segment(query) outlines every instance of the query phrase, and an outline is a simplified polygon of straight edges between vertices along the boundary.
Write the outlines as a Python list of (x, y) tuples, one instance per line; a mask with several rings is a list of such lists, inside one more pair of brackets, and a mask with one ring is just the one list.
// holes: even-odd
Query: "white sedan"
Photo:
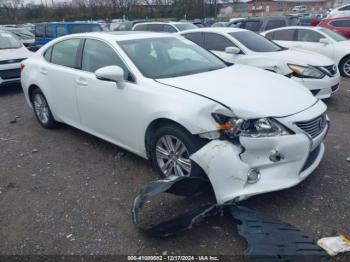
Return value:
[(181, 35), (212, 52), (225, 61), (229, 63), (238, 63), (257, 67), (277, 73), (288, 77), (308, 88), (317, 98), (324, 99), (330, 97), (339, 89), (340, 75), (332, 60), (322, 55), (306, 51), (300, 51), (283, 48), (260, 35), (248, 30), (235, 28), (205, 28), (185, 31)]
[(349, 17), (350, 15), (350, 5), (349, 3), (345, 5), (343, 5), (333, 9), (328, 15), (328, 18), (332, 18), (345, 17)]
[(350, 77), (350, 41), (332, 30), (320, 27), (313, 27), (294, 26), (290, 27), (287, 27), (270, 30), (260, 34), (282, 46), (289, 48), (294, 48), (312, 51), (329, 57), (336, 63), (342, 76)]
[(23, 44), (19, 42), (15, 36), (8, 32), (0, 30), (0, 86), (12, 84), (20, 83), (20, 78), (21, 62), (32, 54), (27, 48), (23, 46)]
[(253, 195), (287, 188), (298, 184), (314, 171), (324, 155), (324, 140), (328, 127), (325, 104), (296, 82), (274, 73), (242, 65), (227, 66), (211, 53), (180, 36), (144, 32), (126, 33), (100, 33), (78, 34), (58, 38), (44, 46), (29, 59), (23, 62), (22, 81), (25, 97), (43, 128), (53, 128), (59, 122), (63, 122), (124, 148), (142, 157), (152, 160), (157, 170), (164, 176), (194, 176), (207, 175), (212, 183), (218, 203), (246, 198)]

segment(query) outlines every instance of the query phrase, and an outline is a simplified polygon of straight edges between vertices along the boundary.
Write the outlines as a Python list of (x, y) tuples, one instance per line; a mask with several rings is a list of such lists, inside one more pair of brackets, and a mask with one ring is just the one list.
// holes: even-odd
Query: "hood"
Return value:
[(264, 70), (248, 66), (237, 65), (209, 72), (186, 76), (163, 79), (157, 79), (158, 82), (186, 90), (201, 95), (218, 102), (228, 107), (238, 116), (244, 118), (275, 117), (281, 117), (294, 114), (304, 110), (316, 103), (317, 99), (306, 88), (294, 81), (283, 76)]
[(28, 50), (28, 49), (23, 46), (24, 47), (13, 49), (0, 49), (0, 61), (6, 60), (17, 59), (28, 58), (33, 53)]
[(325, 66), (333, 65), (335, 63), (331, 59), (323, 55), (309, 51), (288, 49), (288, 50), (281, 51), (277, 52), (270, 52), (264, 53), (264, 56), (268, 59), (274, 58), (277, 59), (282, 60), (286, 63), (289, 63), (298, 65), (302, 65)]

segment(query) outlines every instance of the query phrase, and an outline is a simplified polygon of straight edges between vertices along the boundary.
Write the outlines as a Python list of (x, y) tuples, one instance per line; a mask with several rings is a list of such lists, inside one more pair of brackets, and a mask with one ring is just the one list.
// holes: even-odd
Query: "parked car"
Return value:
[(336, 66), (332, 60), (325, 56), (309, 52), (303, 51), (292, 50), (278, 46), (277, 44), (254, 32), (247, 30), (235, 28), (207, 28), (185, 31), (180, 33), (185, 37), (215, 54), (226, 62), (234, 64), (243, 64), (253, 66), (280, 74), (288, 77), (308, 88), (316, 97), (322, 99), (331, 97), (338, 89), (340, 80), (340, 76)]
[(132, 30), (135, 31), (145, 31), (160, 32), (164, 32), (173, 33), (180, 32), (186, 30), (197, 28), (199, 28), (192, 23), (186, 22), (147, 22), (143, 23), (139, 23), (134, 26)]
[(35, 41), (35, 37), (34, 34), (27, 30), (22, 28), (0, 28), (0, 29), (11, 33), (16, 36), (23, 45), (27, 46), (34, 45)]
[(135, 20), (131, 21), (127, 21), (120, 23), (117, 27), (110, 31), (131, 31), (134, 26), (135, 25), (139, 23), (142, 23), (146, 21), (144, 20)]
[(350, 41), (333, 31), (322, 27), (301, 27), (295, 26), (272, 30), (262, 33), (267, 38), (274, 41), (280, 45), (289, 48), (295, 48), (307, 50), (322, 54), (332, 59), (338, 67), (342, 76), (350, 77)]
[(270, 17), (255, 17), (239, 20), (232, 22), (227, 26), (232, 27), (233, 27), (245, 29), (250, 30), (256, 32), (261, 32), (272, 29), (277, 28), (294, 25), (296, 25), (300, 22), (298, 17), (286, 16), (272, 16)]
[(350, 37), (350, 17), (342, 17), (340, 18), (328, 18), (323, 20), (319, 25), (319, 26), (327, 28), (332, 30), (340, 34), (349, 39)]
[(327, 18), (331, 18), (346, 17), (350, 17), (350, 4), (346, 4), (336, 8), (330, 11)]
[(306, 11), (307, 10), (305, 6), (301, 5), (297, 6), (294, 6), (292, 10), (293, 12), (298, 13), (302, 13)]
[(54, 39), (61, 36), (78, 33), (91, 32), (98, 32), (103, 31), (101, 25), (97, 23), (83, 22), (58, 22), (54, 23), (43, 23), (35, 25), (35, 45), (40, 47)]
[(11, 84), (15, 84), (20, 83), (20, 76), (21, 62), (32, 54), (14, 35), (6, 31), (0, 30), (0, 86)]
[(21, 78), (26, 101), (32, 107), (39, 122), (43, 127), (53, 128), (57, 122), (63, 122), (111, 142), (147, 159), (152, 159), (157, 170), (165, 177), (186, 175), (195, 176), (206, 174), (211, 181), (219, 203), (294, 186), (311, 174), (319, 164), (324, 154), (323, 140), (329, 127), (325, 104), (296, 82), (277, 74), (243, 65), (226, 66), (224, 62), (206, 50), (180, 36), (145, 32), (131, 34), (127, 32), (118, 34), (102, 33), (78, 34), (57, 39), (44, 46), (29, 59), (24, 60)]

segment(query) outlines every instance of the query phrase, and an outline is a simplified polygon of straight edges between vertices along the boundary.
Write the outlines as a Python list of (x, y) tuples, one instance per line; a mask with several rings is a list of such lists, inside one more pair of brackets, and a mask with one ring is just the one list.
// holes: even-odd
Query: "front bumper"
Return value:
[(329, 98), (335, 94), (339, 88), (340, 86), (340, 74), (338, 73), (332, 77), (326, 76), (321, 79), (305, 78), (291, 77), (293, 80), (301, 84), (310, 90), (314, 96), (320, 99), (324, 99)]
[[(322, 132), (316, 137), (312, 138), (307, 134), (294, 125), (295, 121), (302, 121), (309, 120), (321, 115), (325, 112), (325, 108), (324, 103), (320, 102), (311, 108), (295, 115), (278, 120), (296, 133), (292, 135), (273, 137), (256, 138), (248, 137), (240, 137), (240, 144), (234, 144), (228, 141), (220, 140), (213, 140), (190, 157), (196, 162), (205, 172), (210, 180), (219, 204), (234, 200), (238, 201), (243, 200), (251, 196), (292, 187), (300, 183), (314, 171), (319, 164), (324, 154), (325, 148), (323, 142), (328, 130), (329, 125), (328, 122)], [(258, 170), (260, 174), (260, 179), (254, 183), (248, 183), (248, 175), (251, 170)], [(274, 161), (269, 157), (277, 151), (283, 157), (278, 161)]]

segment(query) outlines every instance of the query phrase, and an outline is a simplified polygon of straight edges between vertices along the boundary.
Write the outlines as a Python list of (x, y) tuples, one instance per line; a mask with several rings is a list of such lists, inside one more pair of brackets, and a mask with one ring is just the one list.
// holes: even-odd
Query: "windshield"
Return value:
[(11, 49), (20, 48), (22, 45), (12, 34), (5, 32), (0, 32), (0, 49)]
[(346, 38), (339, 34), (331, 30), (327, 29), (320, 29), (321, 33), (322, 32), (337, 42), (348, 40)]
[(258, 34), (251, 31), (242, 31), (238, 32), (234, 32), (229, 34), (235, 38), (247, 48), (255, 52), (274, 52), (284, 50), (283, 48), (273, 42), (262, 36)]
[(191, 23), (179, 23), (177, 24), (173, 24), (179, 31), (183, 31), (193, 29), (199, 28), (198, 27)]
[(77, 33), (94, 32), (98, 32), (103, 31), (101, 26), (97, 24), (70, 24), (72, 25), (68, 25), (69, 32), (72, 34)]
[(149, 78), (165, 78), (189, 75), (204, 72), (220, 69), (227, 66), (218, 58), (209, 52), (188, 40), (182, 40), (172, 37), (167, 37), (165, 38), (156, 38), (132, 40), (122, 41), (118, 42), (121, 47), (139, 69), (143, 75)]

